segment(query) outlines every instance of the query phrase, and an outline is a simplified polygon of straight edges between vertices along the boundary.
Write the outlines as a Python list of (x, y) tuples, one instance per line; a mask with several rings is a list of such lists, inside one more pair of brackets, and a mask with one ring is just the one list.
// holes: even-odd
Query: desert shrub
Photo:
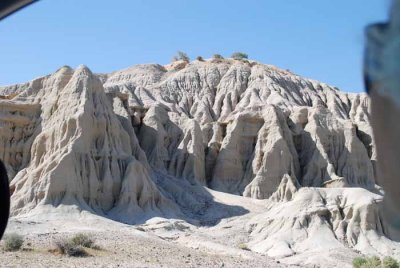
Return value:
[(358, 257), (354, 259), (353, 258), (352, 266), (353, 264), (353, 268), (360, 268), (367, 263), (367, 259), (363, 257)]
[(352, 263), (354, 268), (382, 268), (380, 267), (389, 268), (393, 268), (391, 267), (397, 268), (399, 267), (399, 263), (394, 259), (391, 257), (385, 257), (382, 262), (380, 258), (376, 256), (371, 256), (373, 257), (359, 257), (354, 259)]
[(4, 250), (9, 251), (15, 251), (19, 250), (22, 246), (24, 241), (23, 236), (19, 235), (15, 233), (11, 233), (11, 234), (5, 236), (4, 239)]
[(85, 249), (86, 248), (99, 249), (101, 248), (96, 245), (95, 246), (95, 241), (94, 239), (90, 237), (90, 235), (82, 233), (79, 233), (75, 235), (68, 239), (60, 239), (55, 241), (56, 251), (57, 251), (61, 254), (64, 254), (69, 256), (80, 257), (88, 256), (88, 254)]
[(77, 233), (79, 234), (74, 235), (70, 240), (71, 243), (76, 246), (80, 246), (88, 248), (92, 248), (93, 247), (95, 243), (94, 239), (93, 239), (87, 234), (81, 233)]
[(400, 266), (399, 262), (397, 261), (393, 258), (389, 256), (388, 256), (384, 258), (383, 257), (382, 263), (383, 267), (386, 268), (399, 268)]
[(179, 51), (178, 50), (177, 55), (174, 56), (172, 60), (175, 61), (181, 60), (184, 61), (189, 62), (190, 60), (190, 59), (187, 54), (181, 51)]
[(196, 60), (200, 61), (204, 61), (203, 57), (199, 56), (198, 57), (197, 55)]
[(245, 53), (240, 52), (236, 52), (234, 53), (230, 56), (234, 59), (239, 60), (248, 59), (248, 55)]
[(222, 55), (218, 54), (215, 54), (211, 57), (214, 59), (224, 59)]
[(63, 254), (74, 257), (84, 257), (88, 255), (84, 248), (80, 245), (76, 245), (74, 244), (69, 240), (64, 239), (60, 239), (60, 240), (55, 241), (56, 250), (61, 254)]
[(239, 249), (250, 251), (250, 250), (246, 244), (244, 243), (242, 243), (238, 245)]
[(56, 73), (57, 72), (63, 69), (71, 69), (71, 67), (67, 65), (64, 65), (58, 69), (57, 69)]
[(381, 267), (381, 262), (380, 258), (376, 256), (371, 256), (373, 257), (367, 258), (367, 267), (372, 267), (370, 268), (375, 267)]

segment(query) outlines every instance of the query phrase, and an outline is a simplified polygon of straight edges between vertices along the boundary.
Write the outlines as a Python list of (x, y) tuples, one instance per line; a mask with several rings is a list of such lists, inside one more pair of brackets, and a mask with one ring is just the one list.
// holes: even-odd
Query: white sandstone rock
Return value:
[(0, 87), (0, 157), (4, 160), (11, 179), (12, 201), (12, 216), (46, 213), (53, 207), (62, 211), (83, 210), (126, 223), (138, 223), (154, 217), (179, 218), (194, 225), (213, 226), (219, 233), (229, 221), (236, 225), (234, 229), (247, 234), (250, 250), (285, 259), (288, 263), (313, 252), (341, 252), (352, 249), (371, 254), (398, 254), (399, 244), (388, 239), (389, 234), (379, 210), (382, 197), (376, 172), (376, 151), (369, 119), (370, 103), (367, 95), (344, 93), (323, 83), (301, 77), (270, 65), (229, 59), (190, 62), (179, 62), (166, 66), (154, 64), (138, 65), (109, 74), (94, 74), (84, 65), (75, 70), (64, 66), (53, 74), (19, 85)]

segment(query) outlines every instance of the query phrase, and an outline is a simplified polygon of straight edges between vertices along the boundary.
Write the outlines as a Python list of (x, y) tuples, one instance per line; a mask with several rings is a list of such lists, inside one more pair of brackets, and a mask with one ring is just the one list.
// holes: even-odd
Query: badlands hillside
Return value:
[[(329, 266), (350, 265), (352, 259), (361, 254), (400, 257), (400, 243), (391, 240), (391, 233), (379, 211), (383, 195), (376, 175), (376, 153), (369, 118), (369, 100), (366, 95), (345, 93), (324, 83), (303, 78), (290, 72), (252, 61), (212, 59), (190, 62), (178, 61), (166, 66), (155, 64), (138, 65), (109, 74), (95, 74), (83, 65), (75, 69), (64, 66), (54, 73), (23, 84), (0, 87), (0, 158), (4, 160), (9, 175), (12, 194), (11, 222), (8, 230), (26, 233), (34, 243), (44, 243), (40, 237), (85, 230), (113, 241), (126, 241), (129, 245), (129, 236), (159, 240), (178, 252), (194, 249), (190, 256), (204, 252), (208, 257), (199, 257), (199, 266), (221, 267), (220, 258), (239, 258), (243, 263), (225, 259), (225, 266), (277, 267), (278, 263)], [(178, 260), (169, 264), (165, 257), (176, 258), (160, 250), (160, 261), (168, 267), (187, 267), (189, 263)], [(204, 263), (211, 255), (217, 258)], [(131, 263), (122, 262), (122, 266), (130, 267)], [(12, 263), (15, 256), (11, 254), (8, 260)], [(148, 267), (159, 267), (156, 261)], [(120, 261), (129, 258), (121, 254)], [(103, 239), (105, 249), (108, 241)]]

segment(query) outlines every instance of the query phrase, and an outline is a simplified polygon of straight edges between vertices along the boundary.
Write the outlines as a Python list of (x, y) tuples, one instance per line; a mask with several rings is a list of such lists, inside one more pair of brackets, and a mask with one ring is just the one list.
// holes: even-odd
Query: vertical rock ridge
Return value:
[[(127, 131), (114, 113), (112, 104), (106, 95), (101, 82), (86, 66), (80, 66), (70, 77), (67, 70), (59, 70), (51, 79), (56, 81), (47, 81), (39, 91), (48, 89), (47, 84), (52, 84), (53, 91), (48, 94), (38, 93), (36, 97), (43, 94), (40, 103), (46, 103), (47, 107), (43, 112), (42, 131), (35, 139), (32, 146), (32, 155), (30, 164), (11, 181), (11, 185), (14, 189), (12, 197), (12, 210), (14, 215), (27, 212), (37, 206), (50, 204), (56, 206), (62, 204), (76, 205), (81, 209), (85, 209), (103, 215), (109, 214), (123, 221), (133, 221), (135, 214), (147, 210), (157, 210), (161, 211), (173, 204), (162, 196), (151, 179), (146, 159), (134, 137), (134, 133), (132, 127)], [(57, 95), (56, 101), (50, 101), (51, 94)], [(63, 79), (65, 75), (70, 79)]]

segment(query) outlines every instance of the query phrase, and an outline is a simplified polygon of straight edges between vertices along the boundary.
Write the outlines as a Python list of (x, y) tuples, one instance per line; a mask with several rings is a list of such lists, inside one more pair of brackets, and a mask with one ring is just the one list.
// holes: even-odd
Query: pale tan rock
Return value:
[[(370, 122), (370, 103), (367, 95), (344, 93), (326, 84), (304, 78), (270, 65), (228, 59), (224, 60), (186, 63), (177, 62), (167, 67), (155, 64), (138, 65), (109, 74), (93, 74), (83, 65), (75, 70), (65, 66), (52, 74), (21, 85), (0, 87), (0, 153), (12, 178), (12, 215), (19, 217), (33, 215), (45, 217), (56, 211), (63, 215), (78, 214), (83, 210), (129, 224), (138, 223), (164, 218), (163, 226), (176, 226), (166, 219), (182, 219), (194, 225), (177, 231), (184, 232), (215, 226), (216, 233), (225, 233), (224, 224), (232, 223), (230, 237), (237, 235), (236, 230), (245, 236), (252, 251), (282, 258), (289, 263), (312, 252), (341, 252), (354, 249), (370, 254), (398, 254), (399, 245), (387, 239), (386, 219), (378, 213), (382, 195), (376, 175), (376, 152)], [(206, 242), (219, 250), (221, 246)]]
[(39, 133), (41, 131), (40, 126), (40, 105), (30, 104), (22, 102), (6, 101), (0, 101), (0, 158), (4, 161), (7, 171), (9, 179), (15, 178), (16, 173), (28, 165), (30, 160), (31, 155), (30, 153), (33, 140)]
[[(98, 75), (114, 107), (112, 112), (118, 114), (135, 148), (141, 147), (134, 150), (143, 164), (166, 174), (197, 182), (215, 189), (257, 198), (268, 198), (277, 190), (283, 176), (287, 174), (304, 186), (331, 187), (341, 185), (374, 188), (374, 164), (376, 160), (372, 134), (369, 124), (369, 102), (365, 96), (340, 92), (325, 84), (305, 79), (273, 66), (229, 60), (222, 60), (217, 63), (209, 62), (195, 62), (176, 68), (166, 68), (156, 64), (134, 66), (108, 75)], [(30, 103), (39, 103), (44, 107), (40, 117), (45, 123), (58, 107), (59, 91), (66, 86), (74, 72), (70, 67), (63, 67), (54, 75), (36, 79), (23, 85), (0, 88), (0, 94), (17, 94), (16, 99)], [(148, 163), (140, 152), (141, 148), (146, 155)], [(134, 131), (129, 126), (130, 120)]]
[(305, 127), (298, 146), (303, 175), (301, 181), (302, 186), (311, 186), (320, 187), (328, 181), (344, 178), (345, 182), (352, 186), (359, 186), (372, 189), (375, 185), (372, 162), (364, 145), (357, 136), (356, 129), (353, 123), (349, 120), (338, 120), (328, 109), (321, 107), (309, 109), (308, 116), (308, 122)]
[(337, 251), (348, 248), (354, 248), (366, 254), (399, 255), (398, 243), (385, 238), (385, 220), (381, 217), (380, 210), (382, 203), (382, 196), (372, 193), (367, 190), (358, 188), (332, 188), (328, 189), (318, 188), (300, 188), (289, 201), (270, 204), (266, 212), (256, 216), (248, 222), (247, 228), (251, 235), (250, 248), (255, 251), (277, 257), (287, 257), (313, 251), (318, 252)]
[[(133, 216), (150, 208), (162, 210), (164, 205), (168, 209), (174, 207), (173, 203), (165, 199), (151, 180), (146, 158), (134, 136), (133, 128), (130, 134), (126, 131), (114, 113), (112, 106), (105, 94), (101, 82), (86, 67), (82, 66), (75, 71), (62, 69), (53, 75), (43, 80), (44, 88), (38, 89), (34, 96), (25, 95), (39, 101), (43, 108), (42, 113), (41, 132), (35, 137), (31, 149), (31, 160), (28, 166), (20, 171), (10, 183), (13, 191), (12, 200), (12, 215), (26, 213), (35, 208), (48, 204), (55, 206), (62, 204), (76, 205), (81, 209), (85, 209), (100, 214), (110, 214), (115, 218), (124, 221), (135, 221)], [(47, 85), (52, 85), (52, 93), (43, 94)]]

